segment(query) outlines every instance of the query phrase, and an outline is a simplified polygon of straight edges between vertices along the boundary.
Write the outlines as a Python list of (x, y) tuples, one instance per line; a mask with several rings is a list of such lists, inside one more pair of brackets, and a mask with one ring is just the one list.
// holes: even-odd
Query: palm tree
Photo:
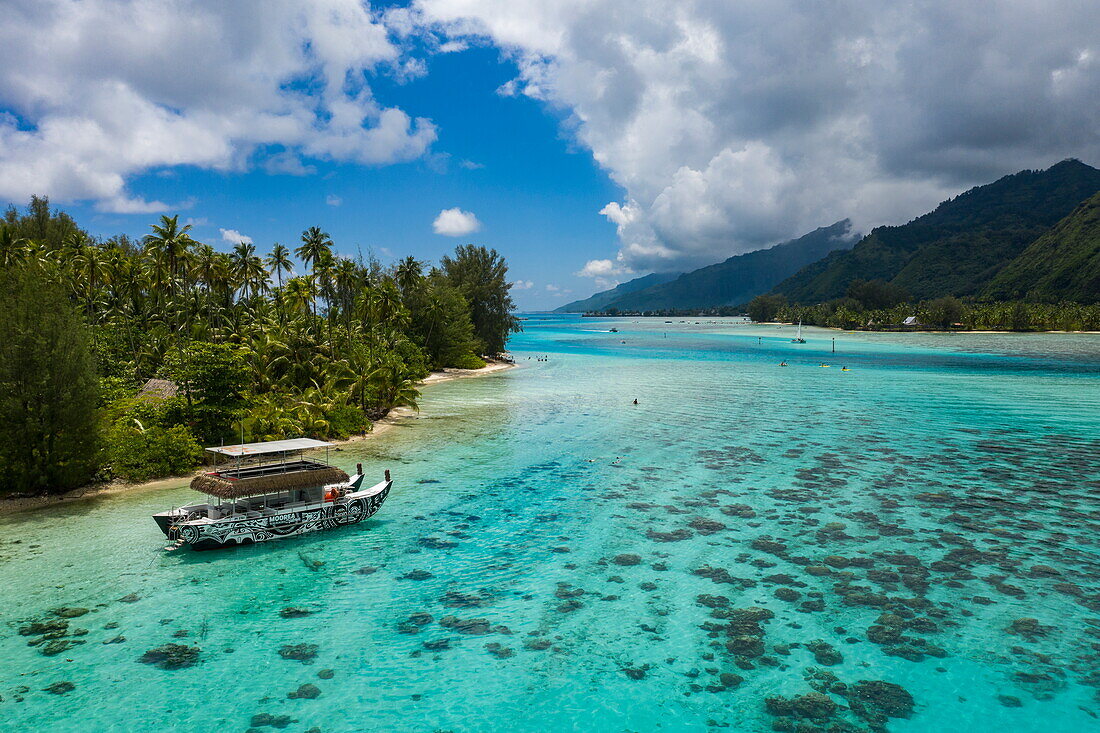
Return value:
[(89, 243), (88, 237), (83, 231), (75, 230), (67, 234), (62, 241), (62, 258), (70, 258), (78, 255)]
[(169, 277), (169, 293), (174, 293), (175, 282), (181, 262), (185, 260), (191, 247), (197, 244), (188, 233), (191, 229), (191, 224), (180, 227), (178, 223), (178, 215), (170, 217), (162, 214), (160, 223), (150, 226), (154, 233), (144, 236), (143, 241), (147, 249), (157, 261), (163, 260), (167, 267), (167, 273)]
[(96, 300), (98, 287), (104, 277), (107, 270), (107, 263), (102, 249), (94, 244), (82, 248), (73, 259), (74, 270), (79, 279), (83, 280), (86, 305), (89, 318), (92, 314), (94, 301)]
[[(311, 275), (316, 276), (317, 265), (326, 255), (330, 255), (333, 243), (328, 234), (317, 227), (313, 226), (304, 231), (301, 236), (301, 245), (295, 250), (295, 254), (305, 263), (311, 267)], [(316, 316), (315, 305), (313, 312)]]
[(278, 286), (281, 290), (283, 281), (282, 276), (284, 272), (290, 274), (293, 270), (292, 262), (290, 258), (290, 252), (288, 248), (277, 242), (273, 246), (271, 253), (268, 255), (265, 261), (270, 273), (274, 274), (277, 278)]
[(265, 261), (270, 273), (276, 276), (278, 284), (278, 288), (275, 293), (275, 304), (280, 323), (284, 323), (284, 315), (282, 307), (282, 290), (283, 282), (282, 277), (284, 272), (290, 274), (293, 270), (289, 249), (277, 241)]
[(333, 269), (333, 289), (339, 308), (340, 314), (343, 318), (347, 337), (350, 343), (352, 337), (352, 326), (356, 296), (363, 286), (364, 274), (359, 266), (349, 258), (340, 258)]
[[(217, 296), (221, 301), (214, 300), (221, 314), (230, 314), (233, 303), (232, 293), (237, 289), (235, 279), (233, 260), (228, 254), (221, 252), (215, 252), (211, 265), (210, 298)], [(222, 326), (229, 322), (222, 318)]]
[(410, 255), (401, 260), (398, 264), (395, 270), (395, 276), (398, 284), (403, 294), (407, 294), (419, 284), (423, 277), (422, 269), (424, 264)]
[(285, 295), (287, 303), (292, 312), (309, 313), (310, 307), (316, 296), (316, 289), (311, 276), (299, 276), (287, 281)]
[(418, 410), (418, 400), (420, 393), (415, 387), (415, 377), (410, 372), (407, 365), (393, 354), (387, 354), (380, 365), (370, 373), (369, 378), (373, 393), (379, 401), (379, 407), (386, 409), (398, 406), (408, 406)]
[(233, 258), (235, 279), (240, 286), (242, 297), (247, 290), (254, 300), (258, 292), (266, 290), (268, 272), (263, 266), (263, 262), (261, 258), (255, 255), (255, 248), (253, 244), (241, 242), (235, 245)]
[(336, 258), (331, 251), (323, 251), (313, 264), (313, 275), (318, 288), (318, 293), (325, 302), (326, 314), (331, 317), (333, 294), (333, 276), (336, 264)]
[(373, 300), (373, 306), (378, 323), (399, 327), (404, 325), (407, 315), (396, 287), (392, 280), (384, 280), (380, 286), (372, 290)]
[(245, 242), (239, 242), (234, 245), (232, 256), (233, 266), (233, 273), (238, 284), (242, 285), (241, 292), (242, 299), (247, 288), (247, 280), (246, 271), (248, 267), (248, 260), (255, 255), (255, 245)]
[(21, 263), (27, 257), (27, 239), (17, 236), (14, 226), (0, 226), (0, 268), (9, 268)]

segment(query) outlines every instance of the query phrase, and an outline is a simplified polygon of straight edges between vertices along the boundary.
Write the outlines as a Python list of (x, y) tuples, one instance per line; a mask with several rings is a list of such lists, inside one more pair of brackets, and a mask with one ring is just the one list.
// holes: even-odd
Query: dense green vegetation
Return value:
[(0, 320), (0, 486), (20, 491), (67, 490), (87, 482), (97, 470), (100, 451), (98, 406), (99, 392), (86, 333), (61, 288), (56, 283), (44, 282), (26, 269), (9, 267), (0, 272), (0, 302), (5, 316)]
[[(773, 289), (794, 303), (811, 304), (843, 297), (853, 280), (882, 280), (906, 291), (913, 297), (922, 300), (945, 296), (977, 296), (1005, 268), (1031, 244), (1084, 200), (1100, 191), (1100, 171), (1075, 160), (1066, 160), (1044, 171), (1024, 171), (966, 192), (903, 226), (878, 227), (847, 252), (835, 253), (788, 278)], [(1074, 298), (1071, 294), (1047, 292), (1058, 300)], [(1033, 259), (1027, 269), (1042, 267), (1044, 263)]]
[(1085, 303), (1100, 303), (1100, 193), (1084, 202), (1053, 228), (1034, 242), (1000, 272), (987, 287), (983, 294), (987, 298), (1000, 300), (1023, 299), (1048, 303), (1064, 299)]
[[(466, 244), (433, 268), (409, 256), (392, 267), (336, 255), (329, 235), (314, 226), (305, 231), (293, 251), (306, 270), (296, 275), (290, 247), (276, 243), (264, 257), (250, 244), (238, 244), (230, 254), (195, 240), (177, 217), (163, 217), (139, 243), (122, 234), (102, 241), (91, 238), (66, 214), (50, 210), (48, 200), (35, 197), (24, 214), (10, 207), (0, 222), (0, 298), (6, 317), (0, 329), (1, 492), (63, 490), (87, 481), (95, 473), (139, 480), (179, 472), (195, 465), (201, 444), (301, 436), (340, 438), (370, 429), (370, 422), (397, 405), (417, 405), (416, 382), (433, 369), (450, 366), (474, 369), (485, 365), (479, 355), (501, 352), (510, 332), (517, 330), (504, 260), (494, 251)], [(140, 390), (151, 377), (170, 381), (162, 392)]]
[(622, 295), (605, 304), (600, 310), (639, 311), (668, 311), (742, 305), (758, 294), (766, 293), (785, 278), (836, 250), (845, 250), (854, 243), (850, 235), (850, 222), (846, 220), (821, 228), (801, 237), (769, 248), (731, 257), (722, 262), (684, 274), (674, 280)]
[[(848, 297), (810, 306), (790, 304), (781, 296), (768, 295), (755, 298), (749, 305), (749, 315), (756, 321), (776, 321), (848, 329), (880, 330), (933, 329), (1016, 331), (1077, 330), (1100, 330), (1100, 304), (1084, 304), (1069, 302), (1050, 304), (1019, 301), (993, 303), (958, 299), (950, 296), (917, 302), (900, 303), (889, 307), (867, 308), (858, 300)], [(904, 320), (913, 316), (917, 322), (914, 326), (904, 326)]]

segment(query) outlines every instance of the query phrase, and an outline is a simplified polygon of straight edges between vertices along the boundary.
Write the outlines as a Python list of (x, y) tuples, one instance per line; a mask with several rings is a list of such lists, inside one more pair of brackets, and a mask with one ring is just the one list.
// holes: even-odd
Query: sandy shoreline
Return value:
[[(187, 474), (139, 483), (116, 481), (105, 484), (85, 486), (62, 494), (24, 497), (0, 498), (0, 515), (12, 514), (47, 506), (53, 506), (125, 492), (130, 493), (156, 489), (190, 480), (195, 475), (202, 471), (198, 470)], [(453, 380), (485, 376), (513, 368), (517, 365), (503, 362), (489, 362), (486, 367), (479, 369), (466, 369), (448, 368), (431, 374), (417, 385), (421, 388)], [(374, 422), (370, 432), (352, 436), (345, 440), (331, 442), (337, 447), (365, 440), (385, 432), (409, 417), (416, 414), (411, 408), (400, 407), (392, 410), (383, 418)]]

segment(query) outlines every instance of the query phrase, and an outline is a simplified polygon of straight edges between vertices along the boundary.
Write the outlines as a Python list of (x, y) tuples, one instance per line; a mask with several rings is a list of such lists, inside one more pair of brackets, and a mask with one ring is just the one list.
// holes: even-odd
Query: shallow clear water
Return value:
[[(0, 518), (0, 718), (9, 730), (246, 730), (257, 713), (292, 717), (288, 730), (488, 731), (769, 729), (778, 719), (763, 701), (826, 689), (837, 707), (828, 723), (872, 730), (851, 690), (861, 680), (893, 682), (913, 695), (913, 712), (884, 722), (890, 730), (1100, 731), (1100, 337), (1087, 335), (983, 335), (849, 334), (804, 328), (809, 344), (791, 345), (792, 329), (676, 319), (605, 322), (571, 317), (532, 317), (511, 344), (522, 368), (497, 375), (436, 385), (426, 391), (420, 417), (336, 455), (345, 468), (362, 461), (371, 475), (390, 469), (398, 483), (379, 515), (361, 525), (229, 551), (169, 553), (149, 514), (190, 499), (181, 484)], [(48, 657), (18, 629), (60, 607), (87, 607), (59, 640), (83, 642)], [(198, 665), (169, 671), (136, 661), (144, 652), (168, 642), (198, 646)], [(317, 644), (311, 664), (280, 658), (283, 644)], [(317, 699), (287, 698), (304, 682), (321, 689)], [(76, 686), (64, 695), (43, 690), (60, 680)], [(281, 608), (312, 609), (304, 618), (282, 618)], [(411, 614), (430, 614), (429, 623), (409, 623)]]

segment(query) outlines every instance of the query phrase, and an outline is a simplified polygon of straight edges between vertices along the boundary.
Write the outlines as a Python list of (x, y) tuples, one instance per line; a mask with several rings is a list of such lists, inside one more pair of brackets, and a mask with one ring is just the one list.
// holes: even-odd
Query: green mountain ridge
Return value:
[(792, 240), (763, 249), (731, 257), (724, 261), (683, 274), (673, 279), (606, 300), (600, 307), (587, 310), (653, 311), (744, 305), (755, 296), (766, 292), (786, 277), (836, 250), (849, 248), (854, 242), (850, 221), (845, 219)]
[(1073, 212), (1036, 240), (995, 276), (983, 292), (984, 297), (997, 300), (1027, 300), (1050, 302), (1066, 300), (1088, 304), (1100, 302), (1100, 192), (1080, 204)]
[(794, 303), (816, 303), (843, 297), (852, 280), (882, 280), (902, 288), (917, 300), (946, 296), (975, 296), (983, 294), (999, 273), (1051, 227), (1071, 213), (1080, 202), (1100, 191), (1100, 171), (1071, 158), (1042, 171), (1023, 171), (973, 189), (942, 203), (934, 210), (903, 225), (878, 227), (847, 252), (834, 252), (823, 260), (809, 265), (777, 285), (772, 292), (784, 295)]
[(678, 272), (671, 273), (653, 273), (620, 284), (609, 290), (598, 292), (587, 298), (571, 302), (554, 310), (555, 313), (579, 313), (602, 310), (615, 299), (636, 291), (641, 290), (673, 280), (683, 274)]

